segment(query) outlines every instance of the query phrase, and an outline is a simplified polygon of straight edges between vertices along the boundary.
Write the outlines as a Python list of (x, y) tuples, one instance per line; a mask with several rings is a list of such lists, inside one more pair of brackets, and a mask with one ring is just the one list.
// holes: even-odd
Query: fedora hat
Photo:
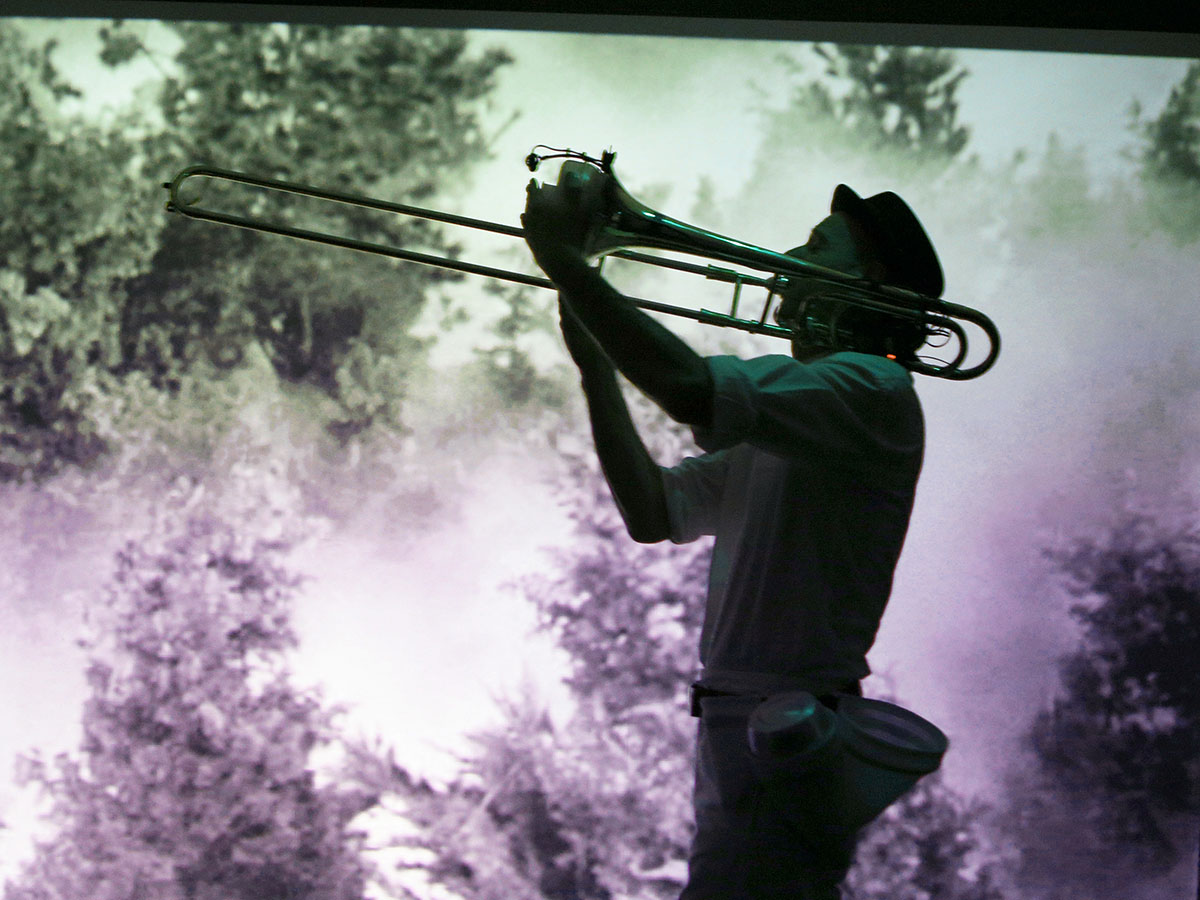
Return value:
[(935, 298), (940, 296), (944, 287), (942, 270), (933, 246), (916, 216), (905, 202), (893, 192), (883, 192), (864, 199), (843, 183), (834, 190), (830, 213), (842, 213), (852, 218), (861, 225), (875, 244), (888, 273), (886, 282)]

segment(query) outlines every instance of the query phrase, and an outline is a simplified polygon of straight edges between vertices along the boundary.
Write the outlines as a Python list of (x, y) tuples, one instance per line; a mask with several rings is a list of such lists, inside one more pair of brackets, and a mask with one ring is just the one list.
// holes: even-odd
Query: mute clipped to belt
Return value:
[(916, 785), (921, 778), (937, 770), (948, 747), (948, 739), (936, 726), (911, 711), (891, 703), (848, 694), (835, 695), (832, 705), (802, 690), (775, 694), (755, 707), (748, 720), (747, 737), (751, 754), (770, 778), (802, 779), (804, 802), (822, 810), (833, 827), (846, 831), (860, 829)]

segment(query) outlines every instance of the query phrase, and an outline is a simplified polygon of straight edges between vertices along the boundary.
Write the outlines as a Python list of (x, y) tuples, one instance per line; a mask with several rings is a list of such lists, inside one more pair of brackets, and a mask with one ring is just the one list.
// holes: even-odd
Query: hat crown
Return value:
[(940, 296), (944, 287), (943, 273), (935, 250), (922, 225), (905, 201), (892, 191), (883, 192), (864, 199), (843, 183), (835, 188), (830, 212), (844, 214), (856, 220), (871, 237), (887, 270), (886, 282), (932, 297)]

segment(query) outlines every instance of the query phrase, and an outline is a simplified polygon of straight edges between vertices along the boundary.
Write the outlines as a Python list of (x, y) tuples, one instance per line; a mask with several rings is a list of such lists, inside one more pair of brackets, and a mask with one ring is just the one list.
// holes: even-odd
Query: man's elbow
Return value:
[(623, 510), (623, 519), (631, 539), (638, 543), (645, 544), (658, 543), (671, 537), (671, 529), (664, 496), (654, 491), (651, 495), (652, 499), (639, 509), (631, 510)]
[(664, 526), (631, 523), (627, 523), (627, 530), (632, 540), (641, 544), (652, 544), (661, 542), (670, 538), (670, 529)]

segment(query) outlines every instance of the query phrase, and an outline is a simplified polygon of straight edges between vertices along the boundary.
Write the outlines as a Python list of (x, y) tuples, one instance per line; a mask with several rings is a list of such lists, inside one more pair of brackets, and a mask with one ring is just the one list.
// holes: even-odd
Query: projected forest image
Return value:
[[(992, 371), (965, 383), (915, 375), (928, 434), (913, 518), (863, 690), (928, 716), (951, 740), (944, 764), (864, 830), (843, 894), (854, 900), (1161, 900), (1196, 896), (1200, 819), (1200, 211), (1200, 60), (875, 45), (336, 26), (5, 18), (0, 23), (0, 530), (0, 880), (4, 900), (653, 900), (677, 897), (687, 877), (695, 723), (689, 712), (711, 544), (637, 544), (628, 537), (596, 460), (577, 372), (560, 341), (555, 293), (168, 214), (163, 184), (188, 165), (206, 164), (518, 225), (535, 144), (615, 154), (620, 182), (645, 205), (705, 229), (779, 251), (802, 243), (841, 182), (866, 195), (894, 189), (917, 211), (939, 252), (949, 300), (982, 310), (998, 324), (1004, 346)], [(233, 191), (255, 213), (367, 240), (539, 274), (523, 244), (397, 217)], [(604, 272), (632, 295), (721, 310), (729, 290), (693, 277), (612, 261)], [(780, 340), (664, 316), (660, 319), (704, 355), (787, 353)], [(698, 453), (690, 432), (625, 384), (641, 434), (661, 465)], [(1020, 89), (1026, 77), (1059, 102), (1044, 109)]]

